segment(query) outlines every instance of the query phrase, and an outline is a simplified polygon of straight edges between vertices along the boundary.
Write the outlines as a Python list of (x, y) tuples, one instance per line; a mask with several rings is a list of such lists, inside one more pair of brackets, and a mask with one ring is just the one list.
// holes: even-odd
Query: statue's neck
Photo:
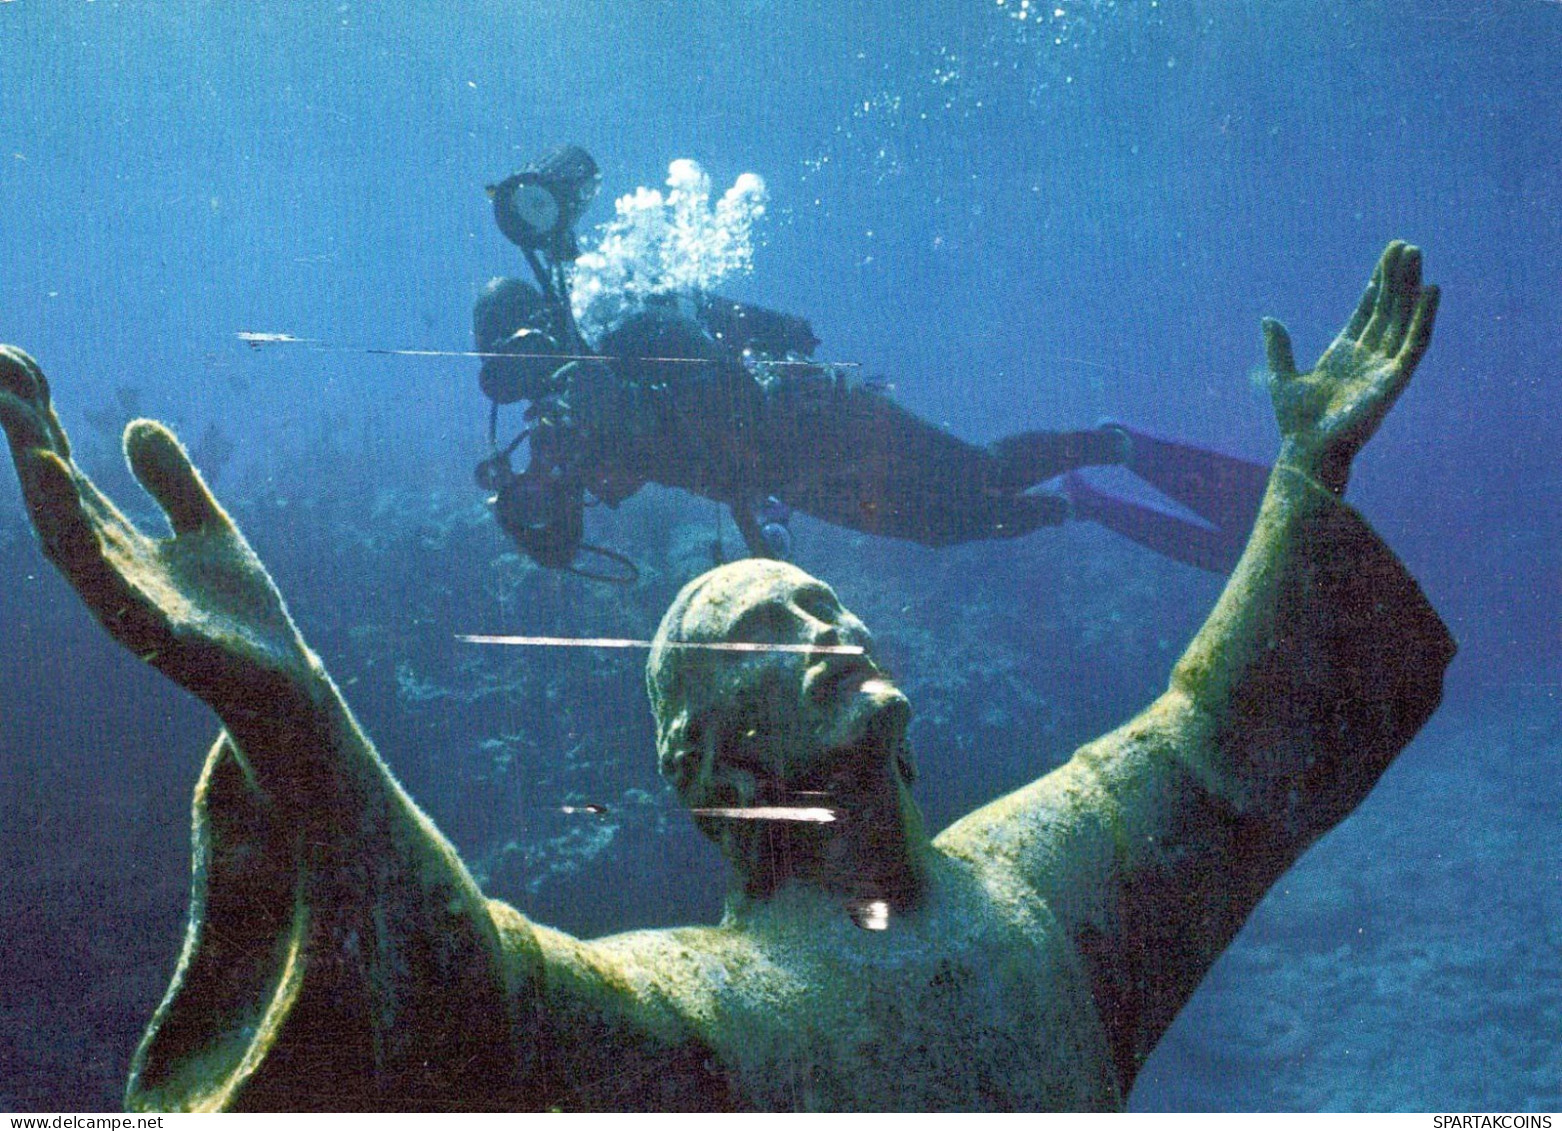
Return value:
[(831, 807), (837, 818), (827, 823), (795, 821), (746, 821), (728, 830), (722, 848), (739, 873), (728, 902), (729, 911), (739, 913), (756, 903), (769, 901), (790, 888), (815, 890), (854, 915), (868, 914), (875, 903), (891, 913), (908, 911), (918, 903), (926, 883), (927, 842), (919, 812), (902, 784), (887, 781), (877, 796), (856, 797)]

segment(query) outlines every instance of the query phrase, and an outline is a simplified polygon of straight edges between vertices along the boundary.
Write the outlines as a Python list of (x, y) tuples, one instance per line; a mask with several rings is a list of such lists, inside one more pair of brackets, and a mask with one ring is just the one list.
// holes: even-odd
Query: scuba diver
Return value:
[[(846, 528), (936, 547), (974, 540), (1017, 537), (1073, 519), (1091, 520), (1175, 560), (1218, 573), (1231, 571), (1247, 539), (1267, 481), (1267, 467), (1111, 424), (1080, 431), (1026, 431), (981, 446), (960, 439), (897, 405), (882, 386), (848, 367), (813, 360), (819, 341), (805, 319), (705, 293), (656, 295), (588, 342), (571, 310), (570, 274), (581, 249), (574, 229), (601, 185), (599, 168), (583, 149), (565, 145), (488, 189), (499, 230), (523, 251), (537, 286), (510, 277), (492, 280), (474, 304), (474, 331), (482, 389), (492, 402), (488, 430), (491, 453), (476, 469), (500, 524), (525, 554), (542, 565), (605, 580), (633, 581), (636, 567), (624, 554), (585, 542), (584, 510), (590, 499), (613, 508), (648, 483), (680, 488), (727, 507), (752, 557), (787, 558), (792, 545), (788, 524), (793, 509)], [(1120, 465), (1199, 517), (1201, 523), (1108, 494), (1076, 474), (1082, 467)], [(498, 408), (524, 400), (526, 428), (503, 448), (498, 439)], [(529, 460), (518, 473), (510, 459), (527, 440)], [(1061, 491), (1037, 489), (1061, 476)]]

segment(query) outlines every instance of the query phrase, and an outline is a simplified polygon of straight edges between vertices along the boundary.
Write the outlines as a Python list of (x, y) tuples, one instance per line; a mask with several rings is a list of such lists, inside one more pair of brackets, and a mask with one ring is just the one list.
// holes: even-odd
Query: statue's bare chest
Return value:
[(843, 911), (821, 902), (769, 905), (750, 919), (712, 928), (641, 932), (580, 948), (581, 991), (568, 991), (562, 981), (551, 1005), (551, 1104), (564, 1107), (794, 1110), (1107, 1109), (1121, 1104), (1106, 1040), (1081, 970), (1047, 909), (1030, 893), (945, 868), (921, 907), (878, 930), (859, 929)]
[(701, 1027), (734, 1099), (741, 1105), (767, 1109), (988, 1109), (1113, 1106), (1117, 1101), (1096, 1013), (1076, 966), (1041, 908), (974, 906), (958, 900), (910, 922), (889, 922), (885, 931), (863, 931), (845, 921), (799, 938), (767, 934), (704, 967), (710, 992)]

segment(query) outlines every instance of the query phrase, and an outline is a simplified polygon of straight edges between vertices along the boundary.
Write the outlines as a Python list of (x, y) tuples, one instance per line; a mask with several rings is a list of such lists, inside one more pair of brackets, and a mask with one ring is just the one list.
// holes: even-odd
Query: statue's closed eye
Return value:
[(730, 632), (731, 640), (742, 642), (764, 643), (773, 642), (784, 635), (789, 627), (789, 614), (784, 606), (777, 604), (764, 604), (751, 609), (741, 615)]

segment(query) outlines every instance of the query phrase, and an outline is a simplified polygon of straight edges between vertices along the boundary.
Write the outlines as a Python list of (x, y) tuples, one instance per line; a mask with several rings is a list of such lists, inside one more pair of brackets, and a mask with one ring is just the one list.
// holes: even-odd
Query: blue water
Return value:
[[(1262, 460), (1276, 447), (1271, 411), (1251, 381), (1262, 314), (1284, 318), (1307, 362), (1339, 327), (1388, 239), (1416, 241), (1445, 294), (1433, 345), (1411, 388), (1357, 465), (1350, 496), (1409, 565), (1461, 643), (1444, 708), (1363, 809), (1308, 856), (1260, 911), (1148, 1066), (1133, 1099), (1139, 1108), (1549, 1108), (1562, 1106), (1559, 673), (1562, 669), (1562, 393), (1562, 5), (1546, 0), (1219, 3), (1172, 0), (790, 5), (760, 1), (303, 5), (0, 1), (0, 336), (40, 358), (85, 466), (137, 505), (109, 438), (134, 387), (136, 411), (171, 421), (191, 443), (216, 424), (236, 447), (217, 484), (402, 780), (499, 893), (541, 919), (582, 932), (711, 916), (720, 902), (719, 862), (660, 793), (635, 659), (592, 655), (496, 656), (451, 642), (459, 631), (647, 634), (710, 540), (711, 506), (651, 487), (614, 514), (592, 512), (593, 536), (640, 558), (647, 581), (628, 595), (524, 568), (485, 519), (470, 467), (483, 453), (484, 405), (472, 361), (242, 346), (236, 331), (282, 331), (340, 346), (469, 348), (471, 300), (488, 277), (524, 270), (493, 225), (483, 187), (560, 141), (585, 145), (605, 170), (597, 222), (617, 195), (661, 183), (670, 159), (696, 158), (720, 187), (753, 170), (771, 193), (752, 272), (727, 293), (809, 317), (827, 355), (888, 377), (902, 403), (976, 441), (1021, 427), (1085, 426), (1108, 416)], [(109, 1108), (176, 956), (187, 881), (188, 796), (212, 723), (202, 708), (109, 645), (37, 551), (8, 473), (0, 493), (0, 1107)], [(834, 583), (879, 634), (917, 702), (923, 798), (933, 826), (1037, 775), (1150, 698), (1219, 584), (1085, 528), (934, 553), (798, 522), (798, 562)], [(612, 834), (563, 820), (559, 804), (612, 795)]]

